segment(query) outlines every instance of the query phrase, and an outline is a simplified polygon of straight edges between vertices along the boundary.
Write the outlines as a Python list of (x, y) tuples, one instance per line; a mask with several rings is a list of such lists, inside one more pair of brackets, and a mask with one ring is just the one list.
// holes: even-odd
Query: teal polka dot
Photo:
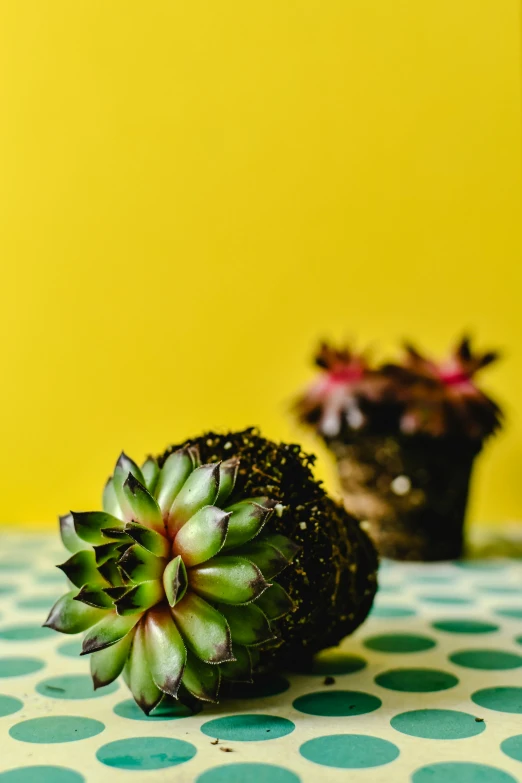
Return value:
[(299, 749), (302, 756), (308, 760), (324, 766), (346, 769), (358, 769), (375, 767), (390, 763), (399, 756), (399, 749), (391, 742), (373, 736), (352, 734), (338, 734), (319, 737), (305, 742)]
[(280, 675), (262, 675), (257, 677), (254, 682), (237, 684), (233, 683), (228, 684), (229, 695), (234, 698), (239, 699), (262, 698), (277, 695), (282, 693), (289, 689), (290, 685), (289, 681)]
[(87, 699), (98, 698), (116, 691), (120, 687), (116, 681), (108, 685), (95, 690), (90, 675), (64, 675), (49, 678), (38, 683), (36, 687), (37, 692), (45, 696), (57, 699)]
[(24, 657), (4, 657), (0, 659), (0, 678), (16, 677), (31, 674), (44, 668), (45, 664), (41, 659)]
[(127, 770), (149, 770), (164, 769), (182, 764), (192, 759), (196, 754), (196, 748), (190, 743), (181, 740), (163, 737), (133, 737), (128, 739), (117, 740), (100, 747), (96, 754), (97, 759), (102, 763), (110, 767)]
[(158, 707), (148, 716), (141, 710), (133, 699), (128, 699), (115, 705), (114, 712), (118, 716), (132, 720), (147, 721), (159, 721), (177, 719), (191, 716), (200, 711), (200, 708), (195, 711), (184, 705), (173, 700), (165, 703), (162, 701)]
[(13, 593), (17, 591), (17, 587), (13, 585), (0, 585), (0, 595), (8, 595)]
[(11, 641), (35, 641), (51, 637), (55, 635), (55, 632), (49, 628), (38, 625), (21, 624), (4, 627), (0, 631), (0, 639)]
[(499, 769), (485, 765), (466, 762), (440, 762), (423, 767), (415, 772), (412, 777), (412, 783), (447, 783), (451, 782), (460, 783), (516, 783), (516, 779), (507, 773)]
[(473, 603), (473, 599), (464, 596), (450, 595), (420, 595), (417, 599), (425, 603), (439, 604), (444, 605), (469, 605)]
[(48, 597), (48, 596), (35, 596), (22, 599), (17, 602), (17, 608), (25, 610), (47, 610), (49, 611), (57, 599), (57, 596)]
[(36, 582), (43, 584), (60, 584), (65, 585), (66, 580), (65, 576), (62, 571), (56, 570), (50, 570), (50, 571), (40, 574), (36, 576)]
[(28, 562), (23, 561), (6, 560), (8, 561), (0, 561), (0, 572), (14, 571), (25, 570), (28, 566)]
[(385, 605), (374, 605), (370, 613), (370, 616), (376, 618), (399, 618), (415, 616), (416, 612), (413, 608), (401, 606)]
[(82, 650), (82, 642), (77, 640), (72, 640), (62, 644), (57, 648), (57, 652), (61, 655), (66, 657), (75, 658), (79, 657)]
[(522, 594), (522, 587), (515, 585), (477, 585), (475, 588), (481, 592), (485, 592), (490, 594), (507, 595), (518, 595)]
[(66, 715), (68, 716), (52, 716), (29, 719), (12, 726), (8, 733), (13, 739), (29, 743), (48, 744), (71, 742), (89, 738), (100, 734), (105, 728), (104, 724), (99, 721), (88, 718)]
[(308, 674), (321, 676), (330, 675), (340, 675), (354, 673), (365, 668), (367, 666), (365, 659), (360, 656), (336, 650), (328, 649), (317, 654), (310, 665), (304, 670)]
[(230, 741), (264, 741), (278, 738), (294, 732), (295, 726), (292, 721), (276, 716), (260, 714), (240, 714), (211, 720), (201, 725), (201, 731), (208, 736)]
[(495, 609), (494, 613), (499, 616), (504, 617), (511, 619), (522, 619), (522, 607), (501, 607)]
[(9, 696), (0, 694), (0, 717), (8, 716), (15, 713), (20, 710), (24, 706), (22, 701), (14, 697)]
[(28, 767), (20, 767), (16, 769), (0, 773), (0, 783), (84, 783), (85, 779), (82, 775), (72, 770), (63, 767), (49, 766), (30, 766)]
[(425, 636), (408, 634), (385, 634), (366, 638), (363, 643), (366, 647), (380, 652), (397, 653), (410, 653), (424, 651), (435, 647), (436, 642), (430, 638)]
[(450, 655), (449, 658), (454, 664), (468, 668), (484, 670), (504, 670), (517, 668), (522, 666), (522, 656), (517, 654), (498, 650), (478, 649), (458, 651)]
[(498, 630), (499, 626), (492, 623), (482, 621), (466, 619), (448, 619), (436, 621), (432, 623), (432, 627), (440, 631), (458, 634), (476, 634), (491, 633)]
[(491, 687), (479, 690), (472, 694), (472, 701), (482, 707), (501, 712), (517, 714), (522, 714), (522, 687), (497, 686), (499, 687)]
[(406, 669), (397, 669), (384, 672), (375, 677), (375, 682), (382, 687), (391, 690), (405, 692), (433, 692), (445, 690), (453, 687), (459, 683), (458, 678), (448, 672), (432, 669), (414, 668)]
[(310, 715), (339, 717), (354, 716), (369, 713), (379, 708), (382, 704), (380, 699), (370, 694), (358, 691), (336, 691), (328, 690), (303, 695), (294, 700), (293, 705), (296, 710)]
[(255, 763), (235, 763), (210, 769), (203, 773), (196, 779), (198, 783), (247, 783), (290, 783), (299, 783), (300, 779), (295, 773), (281, 767), (269, 764)]
[(432, 575), (418, 574), (411, 577), (411, 581), (417, 584), (438, 585), (442, 585), (453, 584), (456, 580), (450, 576), (432, 574)]
[(506, 755), (515, 760), (522, 762), (522, 734), (513, 736), (505, 740), (501, 743), (501, 749)]
[(394, 729), (404, 734), (425, 739), (450, 740), (466, 738), (482, 733), (485, 729), (485, 723), (476, 721), (474, 716), (466, 713), (453, 710), (439, 709), (423, 709), (400, 713), (392, 718), (391, 725)]
[(456, 561), (455, 565), (460, 568), (467, 570), (486, 571), (497, 571), (505, 569), (506, 565), (505, 562), (486, 560), (463, 560), (461, 561)]
[(522, 636), (520, 636), (515, 638), (515, 642), (520, 645), (522, 645)]

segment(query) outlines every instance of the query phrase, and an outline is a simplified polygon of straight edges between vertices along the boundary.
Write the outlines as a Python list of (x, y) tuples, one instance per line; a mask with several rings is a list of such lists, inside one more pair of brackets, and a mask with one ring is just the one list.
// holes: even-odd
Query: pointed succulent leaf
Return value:
[(189, 570), (189, 580), (190, 588), (206, 599), (235, 605), (248, 603), (254, 600), (264, 592), (269, 586), (260, 570), (256, 565), (245, 558), (225, 555), (216, 557), (206, 563)]
[(92, 588), (86, 585), (84, 585), (74, 600), (79, 601), (90, 606), (101, 609), (111, 609), (113, 606), (113, 601), (104, 590)]
[(213, 703), (217, 702), (220, 684), (220, 667), (216, 666), (210, 666), (203, 663), (194, 655), (189, 650), (187, 653), (187, 660), (182, 680), (183, 686), (195, 697), (200, 700)]
[(98, 566), (102, 565), (112, 558), (113, 558), (118, 554), (117, 547), (119, 546), (118, 542), (114, 541), (109, 542), (104, 544), (98, 545), (93, 547), (95, 557), (96, 565)]
[(132, 514), (132, 520), (152, 529), (161, 534), (165, 531), (161, 513), (158, 505), (156, 501), (144, 486), (130, 473), (123, 485), (123, 491)]
[(147, 653), (145, 636), (144, 623), (140, 622), (135, 632), (127, 662), (124, 669), (124, 677), (136, 702), (147, 715), (157, 706), (163, 697), (163, 693), (154, 682), (147, 659)]
[(184, 596), (186, 592), (188, 584), (188, 580), (186, 568), (181, 556), (179, 555), (169, 562), (163, 573), (162, 580), (167, 599), (171, 607), (175, 606)]
[(201, 461), (200, 452), (198, 444), (195, 444), (187, 447), (189, 448), (187, 449), (192, 461), (193, 469), (195, 469), (201, 466)]
[(277, 583), (270, 586), (259, 598), (256, 604), (267, 617), (270, 620), (275, 620), (282, 617), (294, 609), (294, 604), (288, 593)]
[(73, 518), (75, 530), (78, 536), (84, 541), (92, 545), (99, 545), (107, 542), (107, 537), (104, 538), (101, 532), (103, 528), (108, 528), (123, 529), (123, 522), (107, 512), (71, 512)]
[(185, 565), (189, 567), (199, 564), (215, 556), (221, 549), (227, 536), (228, 522), (230, 515), (215, 506), (205, 506), (193, 515), (180, 530), (174, 539), (173, 552), (182, 556)]
[(281, 534), (275, 533), (271, 533), (269, 534), (263, 534), (262, 540), (279, 550), (289, 563), (292, 562), (298, 552), (302, 548), (289, 538)]
[(120, 571), (113, 560), (107, 560), (106, 562), (98, 566), (98, 571), (108, 584), (110, 586), (115, 587), (119, 587), (123, 585), (124, 581), (120, 572)]
[(170, 550), (170, 545), (168, 540), (164, 535), (144, 526), (134, 522), (126, 523), (124, 530), (126, 534), (145, 549), (158, 557), (168, 557)]
[[(123, 617), (118, 615), (115, 610), (110, 612), (104, 612), (102, 619), (88, 631), (83, 641), (81, 656), (87, 654), (112, 646), (125, 637), (134, 627), (140, 618), (140, 615), (135, 614)], [(86, 605), (76, 602), (78, 606), (84, 606)]]
[(134, 544), (128, 547), (124, 553), (118, 561), (118, 565), (125, 573), (131, 581), (137, 584), (142, 582), (160, 579), (166, 564), (166, 559), (159, 558), (138, 544)]
[(155, 684), (165, 693), (177, 698), (177, 695), (186, 661), (186, 649), (181, 636), (175, 624), (171, 613), (167, 607), (164, 605), (155, 607), (149, 611), (144, 619), (144, 630), (148, 663)]
[(124, 585), (126, 586), (113, 587), (109, 587), (103, 588), (103, 592), (105, 592), (113, 601), (117, 600), (123, 596), (133, 585)]
[(150, 493), (153, 495), (158, 481), (160, 470), (157, 461), (152, 457), (148, 457), (142, 466), (141, 470), (145, 481), (145, 486)]
[(125, 637), (115, 644), (110, 647), (91, 654), (90, 663), (91, 676), (95, 690), (111, 683), (121, 674), (128, 657), (134, 635), (134, 629), (125, 636)]
[(86, 544), (77, 534), (74, 525), (73, 515), (70, 513), (59, 517), (61, 539), (66, 549), (73, 554), (86, 548)]
[(217, 505), (223, 506), (224, 502), (229, 498), (233, 491), (235, 484), (239, 467), (239, 459), (235, 457), (221, 463), (219, 471), (220, 475), (219, 490), (215, 503)]
[(223, 677), (228, 680), (239, 682), (252, 682), (252, 666), (251, 651), (246, 647), (235, 643), (234, 648), (234, 653), (236, 661), (224, 663), (219, 667)]
[(234, 554), (241, 557), (246, 558), (257, 565), (263, 575), (266, 579), (272, 579), (290, 564), (289, 562), (280, 551), (270, 544), (265, 540), (256, 539), (234, 550)]
[(191, 517), (204, 506), (213, 504), (219, 491), (219, 464), (208, 464), (198, 468), (191, 473), (180, 490), (171, 507), (168, 519), (168, 527), (172, 538)]
[(227, 538), (224, 549), (230, 549), (242, 545), (257, 536), (273, 513), (274, 502), (263, 497), (239, 502), (225, 509), (231, 513), (228, 529)]
[(44, 626), (63, 633), (74, 634), (85, 631), (104, 617), (105, 612), (74, 600), (78, 591), (71, 591), (63, 596), (54, 604), (44, 625)]
[(102, 586), (107, 586), (107, 582), (100, 574), (97, 569), (96, 558), (93, 550), (82, 550), (73, 555), (68, 561), (58, 566), (72, 583), (79, 588), (86, 584), (93, 586), (97, 585)]
[(254, 603), (243, 606), (220, 605), (219, 610), (225, 617), (229, 625), (233, 641), (241, 645), (250, 646), (255, 646), (273, 640), (275, 636), (265, 615)]
[(230, 634), (226, 620), (220, 612), (198, 596), (191, 592), (187, 592), (184, 598), (178, 603), (171, 610), (179, 630), (190, 649), (197, 655), (199, 659), (207, 663), (220, 663), (230, 660), (234, 660), (231, 644)]
[(161, 601), (164, 596), (163, 586), (159, 580), (155, 580), (141, 583), (130, 588), (122, 597), (115, 601), (115, 605), (118, 615), (122, 616), (135, 615), (143, 612)]
[(120, 519), (122, 518), (122, 511), (117, 497), (113, 479), (111, 476), (105, 484), (102, 499), (102, 507), (104, 511)]
[(169, 455), (162, 467), (156, 487), (155, 496), (164, 518), (166, 518), (175, 498), (194, 468), (193, 462), (188, 448), (184, 448), (176, 451)]
[(145, 480), (141, 471), (137, 465), (126, 455), (122, 452), (116, 464), (113, 475), (113, 484), (117, 499), (124, 519), (128, 521), (132, 520), (132, 510), (126, 498), (123, 488), (123, 486), (130, 472), (143, 486), (145, 484)]
[(127, 543), (131, 543), (129, 538), (122, 528), (116, 528), (112, 527), (110, 528), (102, 528), (101, 533), (104, 539), (109, 542), (116, 542), (120, 544), (125, 542)]

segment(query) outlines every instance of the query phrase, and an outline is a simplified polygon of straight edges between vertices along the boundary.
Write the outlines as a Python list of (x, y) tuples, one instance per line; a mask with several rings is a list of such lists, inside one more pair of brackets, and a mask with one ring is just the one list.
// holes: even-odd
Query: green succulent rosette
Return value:
[(327, 495), (310, 470), (315, 458), (302, 452), (299, 446), (266, 440), (254, 429), (221, 434), (211, 433), (171, 448), (156, 459), (148, 458), (141, 468), (122, 453), (103, 493), (103, 511), (69, 514), (60, 518), (61, 538), (72, 556), (59, 567), (71, 582), (71, 590), (54, 605), (45, 625), (66, 634), (84, 633), (82, 654), (89, 654), (95, 689), (108, 684), (122, 674), (139, 706), (147, 713), (173, 698), (192, 706), (217, 700), (220, 693), (242, 688), (257, 675), (280, 668), (301, 668), (316, 651), (337, 644), (366, 618), (376, 592), (376, 552), (358, 522)]
[(91, 672), (95, 688), (111, 683), (122, 673), (138, 705), (148, 714), (166, 696), (177, 698), (188, 694), (202, 701), (216, 702), (222, 678), (238, 681), (250, 680), (257, 657), (257, 646), (276, 641), (271, 622), (292, 611), (293, 601), (275, 579), (291, 562), (299, 548), (288, 537), (263, 531), (277, 504), (268, 497), (232, 498), (240, 460), (236, 458), (202, 466), (197, 447), (184, 447), (170, 454), (161, 467), (150, 457), (141, 468), (122, 453), (103, 494), (103, 511), (68, 514), (60, 519), (62, 541), (72, 555), (60, 568), (75, 588), (57, 600), (45, 624), (55, 630), (72, 634), (86, 631), (81, 654), (90, 654)]

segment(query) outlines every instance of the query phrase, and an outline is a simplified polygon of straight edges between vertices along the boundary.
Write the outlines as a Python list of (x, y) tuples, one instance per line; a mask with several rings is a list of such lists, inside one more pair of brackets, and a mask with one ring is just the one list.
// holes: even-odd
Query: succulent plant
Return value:
[[(249, 682), (254, 675), (301, 655), (337, 642), (367, 615), (375, 590), (375, 553), (354, 519), (352, 540), (348, 540), (345, 512), (335, 505), (313, 479), (309, 466), (312, 461), (297, 446), (275, 445), (252, 430), (224, 435), (210, 434), (173, 448), (157, 459), (149, 457), (141, 468), (122, 453), (103, 493), (103, 511), (69, 514), (60, 518), (61, 539), (72, 556), (60, 567), (74, 587), (52, 607), (45, 625), (63, 633), (85, 632), (82, 653), (91, 655), (91, 672), (95, 688), (107, 685), (122, 673), (137, 703), (148, 714), (165, 698), (216, 702), (222, 682)], [(317, 574), (307, 568), (315, 553), (319, 560)], [(328, 528), (338, 531), (332, 542)], [(318, 579), (323, 583), (314, 591)]]

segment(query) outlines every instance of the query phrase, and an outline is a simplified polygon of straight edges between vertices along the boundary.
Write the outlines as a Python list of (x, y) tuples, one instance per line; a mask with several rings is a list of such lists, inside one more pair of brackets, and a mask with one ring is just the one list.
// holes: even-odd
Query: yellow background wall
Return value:
[[(504, 347), (507, 359), (484, 378), (485, 385), (506, 407), (510, 426), (487, 450), (474, 485), (473, 518), (496, 521), (522, 515), (522, 356), (520, 24), (518, 0), (210, 0), (47, 0), (0, 1), (0, 242), (1, 246), (0, 517), (4, 522), (52, 523), (59, 512), (96, 506), (102, 485), (122, 447), (137, 458), (206, 428), (259, 424), (269, 436), (296, 439), (302, 434), (288, 419), (285, 405), (310, 374), (308, 359), (317, 337), (352, 335), (388, 349), (403, 335), (414, 336), (429, 349), (441, 353), (464, 327), (471, 327), (483, 345)], [(321, 472), (334, 485), (323, 455)]]

